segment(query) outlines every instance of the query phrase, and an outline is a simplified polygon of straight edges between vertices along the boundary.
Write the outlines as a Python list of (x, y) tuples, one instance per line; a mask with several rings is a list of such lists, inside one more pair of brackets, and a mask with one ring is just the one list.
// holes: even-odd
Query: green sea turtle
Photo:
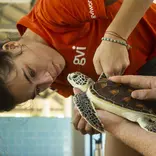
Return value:
[(98, 109), (102, 109), (110, 112), (134, 122), (138, 123), (141, 127), (147, 131), (156, 133), (156, 102), (154, 101), (146, 101), (134, 99), (131, 96), (131, 92), (135, 89), (126, 85), (113, 82), (104, 77), (104, 75), (101, 75), (101, 76), (96, 83), (92, 79), (85, 75), (79, 72), (73, 72), (75, 73), (70, 73), (67, 78), (67, 79), (72, 86), (76, 88), (79, 88), (82, 92), (73, 96), (73, 101), (75, 105), (76, 105), (80, 113), (89, 124), (97, 130), (103, 133), (104, 129), (104, 128), (101, 122), (96, 113), (96, 108)]

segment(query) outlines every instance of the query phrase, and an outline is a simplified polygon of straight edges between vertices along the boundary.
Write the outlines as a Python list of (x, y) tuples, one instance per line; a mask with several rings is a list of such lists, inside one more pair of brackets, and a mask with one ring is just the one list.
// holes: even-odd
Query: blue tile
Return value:
[(0, 118), (0, 127), (2, 127), (0, 130), (0, 156), (68, 156), (66, 155), (71, 156), (71, 127), (70, 120), (72, 119), (46, 118), (42, 118), (36, 117), (38, 118)]

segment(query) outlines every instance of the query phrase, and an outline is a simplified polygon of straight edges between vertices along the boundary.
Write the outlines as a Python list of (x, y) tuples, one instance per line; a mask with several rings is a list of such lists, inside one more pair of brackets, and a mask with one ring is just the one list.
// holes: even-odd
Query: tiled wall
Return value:
[(71, 156), (71, 127), (70, 120), (72, 119), (64, 118), (61, 119), (57, 118), (42, 118), (36, 117), (38, 118), (0, 118), (0, 156)]

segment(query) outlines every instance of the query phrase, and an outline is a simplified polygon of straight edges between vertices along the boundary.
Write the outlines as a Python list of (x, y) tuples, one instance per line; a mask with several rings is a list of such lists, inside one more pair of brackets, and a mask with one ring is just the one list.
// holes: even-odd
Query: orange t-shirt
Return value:
[[(42, 0), (38, 0), (36, 4), (29, 14), (25, 16), (17, 23), (17, 28), (22, 36), (28, 27), (31, 30), (42, 37), (51, 47), (55, 49), (65, 58), (66, 62), (66, 67), (65, 69), (52, 86), (52, 87), (57, 88), (63, 96), (67, 96), (71, 94), (72, 89), (66, 79), (68, 73), (76, 71), (80, 71), (86, 74), (96, 80), (98, 76), (96, 74), (93, 64), (93, 57), (96, 50), (100, 43), (105, 31), (115, 16), (121, 5), (123, 1), (119, 0), (111, 6), (105, 7), (104, 0)], [(149, 57), (154, 51), (156, 40), (156, 19), (155, 21), (156, 13), (156, 5), (153, 3), (146, 13), (128, 39), (128, 43), (133, 47), (129, 53), (130, 61), (131, 63), (127, 70), (125, 74), (135, 74), (138, 69), (144, 64)]]

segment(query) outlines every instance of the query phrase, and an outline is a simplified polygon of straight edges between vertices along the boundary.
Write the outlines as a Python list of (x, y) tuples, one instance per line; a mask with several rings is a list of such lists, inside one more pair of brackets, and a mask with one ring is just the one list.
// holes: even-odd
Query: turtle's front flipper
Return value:
[(146, 117), (141, 117), (137, 119), (137, 121), (141, 127), (147, 131), (151, 132), (156, 133), (156, 118), (151, 118), (153, 117), (144, 116)]
[(100, 120), (96, 114), (96, 111), (93, 105), (90, 101), (86, 95), (86, 94), (87, 93), (84, 92), (74, 95), (73, 100), (74, 103), (77, 107), (80, 113), (89, 124), (94, 128), (100, 132), (103, 132), (104, 130), (103, 125)]

